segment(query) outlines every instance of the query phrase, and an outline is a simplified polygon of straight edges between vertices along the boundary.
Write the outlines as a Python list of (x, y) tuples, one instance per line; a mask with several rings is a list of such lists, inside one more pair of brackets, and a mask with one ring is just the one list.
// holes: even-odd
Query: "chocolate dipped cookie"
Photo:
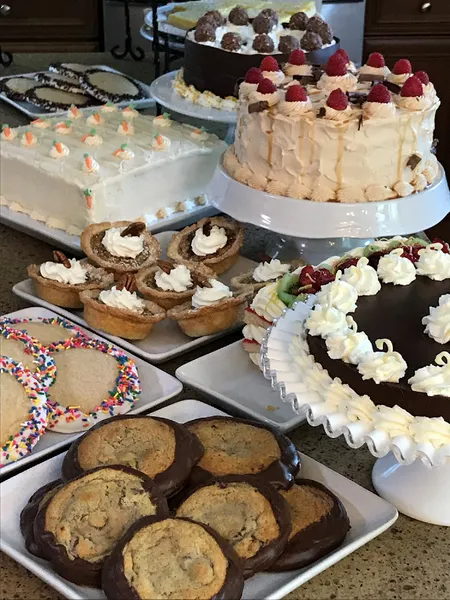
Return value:
[(201, 485), (192, 491), (176, 510), (176, 516), (192, 519), (211, 527), (230, 543), (241, 560), (245, 578), (249, 578), (257, 572), (267, 570), (284, 550), (291, 532), (291, 520), (289, 506), (285, 499), (278, 493), (272, 485), (244, 476), (225, 476)]
[(279, 558), (269, 567), (269, 571), (288, 571), (302, 568), (327, 555), (342, 544), (350, 528), (350, 523), (345, 508), (339, 498), (321, 483), (307, 479), (298, 479), (290, 490), (279, 492), (289, 505), (292, 522), (292, 529), (287, 546)]
[(218, 477), (226, 475), (239, 475), (258, 476), (278, 488), (288, 489), (293, 483), (294, 479), (300, 468), (300, 460), (294, 444), (285, 436), (263, 424), (243, 419), (219, 416), (197, 419), (186, 423), (189, 430), (197, 436), (204, 447), (205, 452), (198, 464), (193, 468), (190, 479), (192, 484), (201, 483), (212, 477)]
[(208, 526), (186, 519), (177, 518), (159, 519), (155, 517), (145, 517), (132, 526), (116, 546), (105, 564), (102, 575), (102, 586), (108, 600), (156, 600), (162, 598), (169, 600), (187, 599), (204, 600), (240, 600), (243, 591), (244, 579), (239, 559), (230, 545), (216, 532)]
[(154, 485), (151, 479), (141, 472), (126, 466), (113, 465), (93, 469), (68, 482), (54, 493), (52, 497), (39, 509), (34, 525), (34, 535), (44, 557), (49, 560), (56, 572), (68, 580), (78, 584), (96, 587), (100, 587), (103, 563), (118, 541), (132, 524), (144, 516), (166, 517), (168, 513), (167, 502)]
[(190, 474), (193, 467), (200, 459), (203, 454), (203, 448), (197, 437), (184, 426), (168, 419), (157, 417), (146, 417), (126, 415), (109, 419), (99, 423), (72, 444), (63, 461), (62, 470), (63, 479), (67, 480), (95, 467), (121, 464), (138, 470), (153, 479), (156, 488), (165, 496), (171, 496), (181, 487)]

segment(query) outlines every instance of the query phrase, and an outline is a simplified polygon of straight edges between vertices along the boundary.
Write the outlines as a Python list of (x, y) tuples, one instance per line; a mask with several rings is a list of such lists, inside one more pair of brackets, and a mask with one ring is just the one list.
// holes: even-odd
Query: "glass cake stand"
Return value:
[(356, 247), (364, 246), (375, 238), (414, 233), (425, 230), (439, 222), (450, 212), (450, 192), (442, 166), (437, 181), (424, 191), (404, 198), (370, 203), (321, 203), (272, 195), (252, 188), (237, 181), (228, 175), (220, 163), (207, 192), (211, 204), (221, 211), (240, 221), (252, 224), (282, 235), (290, 256), (283, 256), (284, 259), (304, 257), (311, 264), (317, 264), (333, 255), (341, 255)]
[(271, 381), (273, 389), (279, 392), (282, 400), (291, 403), (294, 411), (305, 418), (312, 427), (322, 425), (327, 435), (333, 439), (343, 435), (348, 445), (355, 449), (366, 445), (373, 456), (377, 458), (372, 473), (373, 484), (379, 495), (393, 504), (401, 512), (415, 519), (439, 525), (450, 526), (450, 443), (436, 449), (431, 443), (417, 443), (409, 434), (392, 438), (384, 431), (375, 428), (368, 422), (354, 420), (348, 413), (334, 409), (325, 402), (322, 396), (311, 389), (304, 379), (303, 372), (295, 361), (295, 349), (290, 345), (301, 329), (310, 307), (302, 302), (288, 310), (269, 329), (261, 349), (261, 362), (265, 377)]

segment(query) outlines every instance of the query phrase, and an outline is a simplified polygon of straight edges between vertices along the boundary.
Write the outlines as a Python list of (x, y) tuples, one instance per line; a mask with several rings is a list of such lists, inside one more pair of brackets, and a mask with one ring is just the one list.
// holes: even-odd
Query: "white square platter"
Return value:
[(217, 400), (217, 403), (225, 408), (230, 406), (255, 419), (266, 423), (284, 432), (290, 431), (304, 421), (306, 417), (295, 414), (290, 405), (281, 401), (279, 394), (273, 391), (260, 370), (251, 361), (247, 353), (243, 348), (241, 339), (225, 347), (187, 363), (178, 368), (175, 374), (178, 379), (190, 386)]
[[(34, 284), (30, 278), (20, 282), (13, 287), (13, 293), (33, 304), (52, 310), (74, 322), (93, 331), (100, 336), (104, 336), (115, 344), (152, 363), (160, 363), (226, 335), (230, 330), (210, 336), (205, 336), (198, 338), (190, 338), (183, 333), (176, 322), (167, 319), (155, 325), (149, 337), (140, 341), (130, 341), (104, 333), (89, 326), (83, 319), (83, 311), (64, 309), (44, 301), (36, 295)], [(244, 257), (239, 257), (238, 262), (218, 279), (229, 285), (232, 277), (255, 268), (256, 263)], [(160, 242), (163, 256), (166, 256), (167, 247), (174, 231), (161, 232), (155, 236)]]
[[(263, 573), (257, 575), (246, 581), (243, 596), (243, 600), (274, 600), (282, 598), (318, 574), (367, 543), (390, 527), (397, 519), (398, 513), (392, 505), (365, 489), (305, 455), (300, 453), (302, 464), (302, 476), (321, 482), (339, 496), (346, 508), (351, 524), (351, 529), (343, 545), (327, 556), (311, 565), (300, 570), (277, 574)], [(0, 549), (55, 589), (66, 598), (76, 600), (105, 600), (104, 592), (91, 588), (78, 586), (67, 581), (55, 573), (47, 562), (37, 558), (26, 551), (20, 531), (19, 520), (20, 512), (33, 492), (47, 483), (59, 477), (64, 454), (60, 454), (0, 484), (0, 500), (2, 507), (0, 516), (1, 530)], [(151, 414), (165, 417), (180, 422), (203, 417), (226, 414), (196, 400), (185, 400), (159, 410)]]
[[(183, 386), (176, 378), (149, 364), (129, 352), (129, 356), (136, 362), (142, 386), (142, 391), (134, 407), (128, 414), (138, 414), (152, 409), (180, 393)], [(0, 469), (0, 479), (23, 467), (28, 467), (36, 461), (57, 450), (65, 448), (75, 439), (84, 433), (66, 434), (51, 431), (47, 431), (36, 444), (31, 454)], [(2, 317), (19, 318), (53, 318), (59, 316), (52, 311), (38, 307), (32, 307), (7, 314)], [(92, 338), (107, 341), (102, 337), (96, 335), (82, 327), (85, 332)]]
[[(39, 107), (25, 101), (18, 101), (8, 98), (5, 94), (0, 92), (0, 99), (14, 107), (29, 117), (34, 119), (52, 116), (65, 116), (67, 112), (62, 110), (54, 112), (46, 111)], [(132, 102), (136, 109), (141, 110), (152, 106), (156, 103), (150, 94), (148, 85), (139, 80), (134, 79), (147, 93), (148, 97)], [(93, 65), (89, 67), (122, 74), (121, 72), (105, 65)], [(39, 71), (30, 73), (20, 74), (15, 76), (22, 76), (34, 79), (35, 75), (42, 73), (47, 73), (47, 71)], [(119, 107), (124, 108), (131, 103), (128, 101), (117, 103)], [(11, 75), (0, 77), (0, 81), (14, 77)], [(95, 110), (95, 107), (85, 107), (82, 111)]]

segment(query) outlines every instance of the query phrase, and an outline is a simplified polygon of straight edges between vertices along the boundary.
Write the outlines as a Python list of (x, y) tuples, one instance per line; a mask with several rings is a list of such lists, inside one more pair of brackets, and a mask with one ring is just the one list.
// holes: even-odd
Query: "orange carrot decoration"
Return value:
[(63, 148), (61, 142), (54, 141), (54, 146), (59, 154), (63, 153)]
[(32, 144), (34, 139), (33, 136), (32, 132), (28, 131), (25, 134), (26, 140), (28, 144)]
[(157, 137), (155, 138), (158, 145), (162, 145), (164, 141), (162, 135), (158, 134), (160, 135), (155, 136)]
[(122, 123), (122, 127), (125, 132), (128, 132), (129, 128), (127, 121), (123, 121)]
[(4, 133), (5, 137), (10, 137), (11, 135), (11, 129), (8, 124), (4, 124), (2, 127), (2, 132)]
[(86, 188), (83, 193), (84, 193), (86, 204), (88, 209), (91, 209), (92, 207), (93, 201), (93, 197), (92, 192), (90, 189)]
[(32, 121), (31, 122), (32, 126), (33, 125), (39, 124), (43, 122), (41, 118), (38, 118)]
[(93, 160), (91, 156), (88, 154), (86, 154), (84, 155), (85, 163), (88, 169), (92, 169), (93, 167)]

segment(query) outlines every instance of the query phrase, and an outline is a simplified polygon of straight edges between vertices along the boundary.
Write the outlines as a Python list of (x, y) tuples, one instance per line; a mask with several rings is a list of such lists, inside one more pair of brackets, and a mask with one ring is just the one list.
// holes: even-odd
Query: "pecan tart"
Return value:
[(148, 298), (166, 310), (168, 310), (178, 305), (183, 304), (191, 299), (195, 292), (196, 287), (205, 283), (211, 278), (214, 278), (214, 272), (207, 267), (201, 264), (193, 264), (189, 265), (181, 264), (177, 264), (172, 261), (168, 261), (158, 260), (156, 264), (139, 271), (136, 276), (136, 285), (138, 290), (144, 298)]
[(134, 275), (128, 274), (122, 276), (121, 280), (109, 290), (86, 290), (79, 295), (84, 307), (84, 319), (89, 325), (112, 335), (128, 339), (138, 340), (143, 339), (150, 334), (154, 324), (165, 318), (165, 311), (155, 303), (141, 298), (136, 294), (135, 281)]
[(142, 221), (138, 220), (133, 222), (129, 221), (105, 222), (91, 225), (84, 230), (81, 236), (81, 244), (82, 248), (90, 260), (97, 265), (121, 273), (135, 272), (154, 263), (159, 257), (161, 252), (160, 245), (157, 239), (146, 229), (146, 224)]
[(101, 268), (90, 264), (87, 259), (78, 260), (74, 259), (68, 259), (62, 251), (53, 251), (54, 262), (48, 261), (40, 265), (34, 264), (29, 265), (27, 269), (28, 274), (33, 280), (38, 296), (44, 300), (57, 306), (76, 309), (84, 307), (78, 294), (85, 290), (110, 288), (114, 281), (114, 275)]
[(198, 286), (191, 300), (175, 307), (168, 311), (167, 315), (168, 319), (176, 320), (185, 334), (190, 337), (198, 337), (212, 335), (226, 330), (236, 326), (242, 322), (249, 295), (248, 292), (236, 295), (226, 286), (218, 280), (210, 279), (205, 287)]
[(232, 267), (238, 259), (240, 250), (244, 241), (244, 230), (237, 221), (219, 216), (220, 217), (205, 218), (175, 234), (168, 247), (168, 256), (177, 262), (184, 263), (189, 262), (200, 263), (212, 269), (216, 275), (220, 275)]
[(290, 263), (283, 263), (277, 259), (272, 260), (259, 263), (256, 268), (232, 278), (231, 283), (232, 288), (237, 291), (243, 291), (250, 290), (255, 294), (269, 283), (277, 280), (287, 273), (294, 271), (300, 265), (300, 261), (294, 261)]

